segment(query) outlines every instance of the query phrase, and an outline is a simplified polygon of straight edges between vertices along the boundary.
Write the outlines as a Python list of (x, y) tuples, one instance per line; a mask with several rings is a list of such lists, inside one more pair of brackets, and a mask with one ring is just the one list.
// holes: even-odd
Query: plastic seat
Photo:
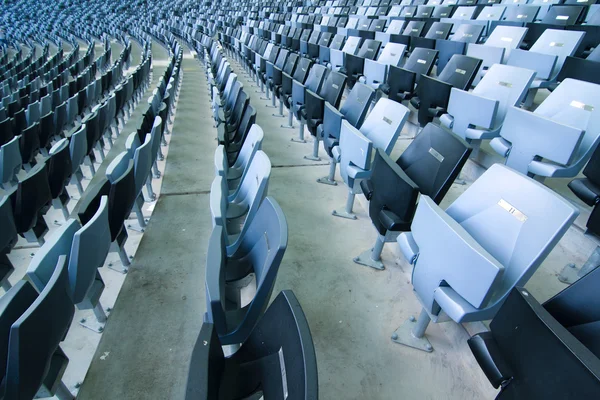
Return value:
[(246, 173), (236, 189), (231, 194), (225, 177), (218, 176), (212, 181), (210, 196), (210, 203), (213, 225), (223, 226), (227, 234), (226, 241), (228, 254), (233, 254), (241, 244), (241, 240), (255, 217), (260, 206), (268, 192), (268, 183), (271, 171), (271, 162), (265, 153), (259, 150), (255, 155)]
[(575, 177), (591, 156), (598, 143), (600, 132), (598, 127), (600, 112), (600, 85), (570, 79), (566, 79), (532, 112), (514, 107), (509, 108), (499, 138), (494, 138), (490, 144), (497, 153), (506, 158), (506, 165), (524, 174), (542, 177)]
[[(346, 54), (356, 54), (359, 50), (360, 43), (362, 42), (362, 38), (355, 36), (349, 36), (346, 40), (342, 48), (340, 49), (335, 49), (330, 44), (329, 56), (329, 60), (328, 67), (333, 71), (339, 71), (345, 74), (346, 73), (344, 69), (345, 57)], [(332, 41), (332, 44), (335, 44), (335, 41)]]
[(292, 102), (293, 82), (297, 82), (301, 84), (305, 83), (313, 66), (313, 62), (309, 59), (300, 57), (298, 60), (292, 76), (286, 73), (282, 73), (282, 81), (281, 88), (279, 92), (280, 110), (280, 115), (284, 104), (289, 109), (288, 120), (288, 127), (293, 129), (293, 117)]
[(15, 137), (7, 143), (2, 145), (0, 148), (0, 186), (5, 189), (8, 189), (17, 182), (17, 175), (22, 166), (22, 158), (20, 150), (20, 142), (19, 137)]
[(124, 223), (131, 212), (136, 198), (135, 188), (134, 161), (128, 157), (127, 152), (122, 152), (107, 166), (106, 177), (101, 179), (92, 186), (87, 188), (79, 203), (78, 215), (81, 223), (85, 225), (96, 213), (99, 207), (102, 196), (108, 196), (108, 211), (112, 245), (111, 251), (118, 252), (124, 267), (120, 272), (126, 272), (126, 268), (130, 265), (129, 258), (124, 249), (127, 233)]
[(39, 154), (40, 146), (40, 127), (39, 123), (36, 123), (31, 126), (23, 130), (21, 134), (19, 142), (21, 155), (23, 164), (30, 166), (35, 164), (35, 156)]
[(70, 155), (69, 142), (66, 138), (60, 140), (51, 148), (47, 162), (49, 184), (54, 208), (61, 210), (66, 221), (69, 216), (67, 205), (70, 200), (70, 196), (66, 190), (66, 186), (69, 182), (71, 178), (73, 169)]
[(257, 151), (261, 150), (264, 135), (263, 131), (259, 125), (253, 123), (235, 162), (231, 166), (228, 160), (226, 150), (224, 146), (220, 145), (215, 152), (215, 172), (217, 176), (223, 176), (227, 181), (229, 190), (235, 190), (240, 182), (243, 178), (251, 164)]
[[(140, 228), (144, 229), (146, 225), (144, 216), (142, 212), (142, 207), (144, 200), (142, 191), (144, 186), (151, 179), (152, 159), (152, 136), (147, 133), (144, 143), (140, 144), (133, 152), (134, 170), (134, 175), (136, 199), (134, 203), (133, 208), (136, 214)], [(133, 133), (134, 137), (137, 138), (137, 133)], [(129, 147), (127, 151), (132, 151)]]
[(40, 113), (40, 105), (39, 101), (35, 101), (35, 102), (29, 104), (26, 111), (27, 122), (28, 126), (32, 126), (31, 125), (40, 121), (41, 114)]
[(228, 139), (218, 136), (219, 144), (224, 144), (229, 165), (233, 165), (235, 163), (244, 144), (248, 134), (252, 126), (256, 121), (256, 117), (257, 113), (253, 106), (249, 105), (248, 106), (245, 111), (241, 121), (236, 131), (234, 136)]
[[(59, 347), (59, 343), (65, 338), (73, 318), (74, 308), (69, 292), (67, 270), (67, 257), (61, 254), (52, 275), (46, 286), (33, 303), (11, 326), (8, 350), (8, 359), (5, 380), (5, 398), (34, 398), (37, 392), (43, 397), (50, 397), (56, 395), (60, 400), (75, 398), (61, 381), (68, 359)], [(49, 315), (53, 316), (51, 323), (47, 320)]]
[[(265, 397), (278, 398), (283, 393), (287, 393), (290, 399), (298, 399), (305, 400), (318, 398), (318, 378), (315, 351), (309, 325), (298, 301), (292, 291), (284, 290), (275, 299), (258, 321), (248, 336), (241, 349), (231, 356), (224, 358), (216, 323), (204, 322), (192, 353), (186, 389), (186, 400), (193, 400), (214, 398), (227, 399), (245, 398), (256, 395), (256, 390)], [(278, 377), (282, 370), (286, 371), (287, 380), (285, 386)]]
[[(600, 269), (590, 273), (541, 305), (525, 288), (514, 288), (490, 324), (490, 331), (477, 334), (468, 340), (469, 347), (493, 387), (502, 387), (497, 398), (501, 400), (540, 396), (544, 398), (593, 398), (600, 389), (600, 352), (598, 348), (598, 327), (599, 321), (597, 288), (600, 281)], [(544, 378), (556, 374), (556, 378), (549, 380)]]
[(361, 188), (369, 203), (369, 216), (378, 233), (374, 247), (354, 258), (354, 262), (380, 270), (385, 268), (381, 258), (381, 253), (386, 242), (395, 241), (400, 232), (409, 231), (416, 207), (419, 194), (429, 196), (437, 205), (441, 202), (464, 165), (472, 150), (465, 141), (430, 122), (406, 149), (395, 163), (383, 150), (378, 149), (370, 178), (360, 182)]
[[(83, 163), (86, 156), (87, 146), (87, 138), (86, 125), (82, 124), (77, 131), (72, 134), (69, 139), (69, 150), (71, 161), (71, 177), (72, 175), (71, 183), (75, 183), (78, 189), (80, 196), (83, 192), (83, 188), (81, 182), (83, 178), (83, 174), (81, 170), (81, 166)], [(92, 163), (92, 172), (96, 172), (95, 171)]]
[(330, 158), (330, 171), (328, 176), (317, 179), (317, 182), (331, 185), (337, 185), (334, 179), (337, 162), (333, 156), (332, 149), (340, 144), (339, 142), (342, 120), (347, 120), (353, 127), (360, 128), (366, 116), (370, 106), (375, 97), (375, 91), (371, 88), (361, 83), (357, 83), (352, 89), (341, 107), (339, 111), (330, 104), (325, 104), (323, 116), (323, 123), (317, 127), (317, 135), (323, 142), (324, 148)]
[(344, 62), (344, 68), (343, 72), (347, 75), (349, 87), (353, 87), (354, 83), (363, 75), (365, 59), (374, 60), (377, 56), (381, 44), (378, 40), (366, 39), (364, 41), (356, 55), (347, 53)]
[(421, 75), (429, 75), (437, 58), (438, 50), (433, 50), (421, 48), (415, 48), (402, 68), (393, 66), (389, 66), (388, 81), (388, 86), (385, 91), (390, 99), (399, 102), (406, 100), (410, 100), (414, 95), (416, 85)]
[(13, 209), (15, 224), (17, 228), (17, 232), (29, 242), (37, 242), (42, 244), (44, 240), (43, 238), (48, 230), (46, 223), (43, 216), (52, 199), (49, 184), (46, 164), (42, 162), (33, 167), (22, 180), (20, 178), (16, 189), (11, 195), (11, 202)]
[(364, 62), (363, 76), (359, 78), (359, 81), (368, 85), (376, 90), (383, 89), (382, 86), (387, 84), (387, 78), (389, 66), (399, 66), (403, 58), (406, 49), (405, 45), (397, 43), (388, 43), (383, 49), (376, 61), (369, 59), (365, 59)]
[(536, 77), (530, 89), (527, 97), (525, 106), (529, 108), (533, 105), (534, 98), (539, 88), (547, 88), (555, 81), (558, 74), (562, 68), (567, 56), (573, 56), (580, 44), (585, 33), (581, 32), (552, 29), (546, 29), (544, 32), (528, 51), (516, 49), (512, 51), (506, 64), (534, 70), (537, 72)]
[[(286, 218), (278, 204), (273, 198), (267, 197), (258, 209), (255, 217), (249, 223), (250, 227), (241, 237), (241, 244), (236, 251), (230, 254), (226, 247), (225, 230), (219, 224), (214, 227), (209, 242), (207, 253), (206, 284), (207, 314), (204, 320), (215, 324), (217, 334), (222, 345), (245, 343), (269, 302), (280, 264), (287, 247), (288, 237), (288, 230)], [(235, 293), (235, 284), (252, 273), (256, 276), (256, 293), (247, 305), (242, 307)], [(232, 293), (226, 294), (226, 287), (231, 288)]]
[(368, 179), (370, 175), (371, 161), (373, 148), (378, 149), (383, 149), (387, 154), (391, 153), (410, 111), (404, 106), (391, 100), (382, 98), (377, 103), (362, 125), (360, 131), (347, 121), (342, 121), (340, 136), (340, 144), (332, 150), (333, 156), (340, 165), (340, 173), (348, 188), (348, 198), (344, 211), (332, 211), (334, 216), (350, 219), (357, 219), (356, 215), (352, 212), (355, 195), (360, 192), (359, 180)]
[(108, 200), (107, 196), (102, 196), (96, 213), (87, 223), (76, 231), (73, 235), (69, 256), (68, 273), (70, 290), (73, 301), (79, 310), (93, 309), (97, 324), (83, 323), (81, 324), (97, 332), (102, 332), (107, 318), (103, 308), (99, 300), (105, 286), (98, 269), (103, 266), (111, 246), (109, 222), (108, 217)]
[(304, 125), (306, 125), (311, 135), (315, 136), (313, 155), (306, 158), (319, 161), (318, 152), (318, 137), (316, 136), (318, 126), (322, 124), (325, 104), (327, 103), (336, 108), (338, 108), (347, 82), (346, 76), (338, 72), (333, 71), (329, 73), (325, 81), (316, 93), (307, 88), (304, 94), (304, 105), (298, 112), (300, 121), (298, 142), (305, 142), (304, 137)]
[(7, 143), (11, 141), (14, 137), (15, 136), (13, 132), (12, 120), (9, 118), (3, 119), (5, 120), (0, 121), (0, 146), (2, 146)]
[(505, 26), (497, 25), (486, 39), (484, 45), (492, 47), (503, 48), (505, 49), (501, 63), (506, 63), (512, 50), (520, 47), (527, 32), (527, 27)]
[(289, 101), (290, 109), (299, 121), (301, 118), (300, 111), (302, 110), (305, 104), (305, 93), (309, 90), (316, 93), (320, 90), (322, 85), (328, 74), (327, 68), (321, 65), (316, 64), (312, 66), (304, 84), (294, 80), (292, 86), (291, 100)]
[(473, 146), (475, 155), (478, 151), (482, 140), (491, 139), (498, 136), (507, 112), (510, 107), (517, 107), (523, 100), (527, 94), (528, 89), (535, 76), (535, 72), (521, 68), (503, 65), (494, 64), (474, 90), (469, 92), (456, 88), (452, 88), (448, 105), (448, 113), (440, 116), (440, 123), (451, 130), (460, 137), (467, 140)]
[(474, 24), (460, 24), (453, 34), (450, 38), (451, 41), (470, 43), (477, 43), (483, 33), (484, 25)]
[[(14, 270), (14, 267), (7, 255), (17, 243), (18, 235), (14, 220), (10, 198), (9, 196), (0, 197), (0, 223), (3, 228), (0, 232), (0, 284), (6, 292), (12, 287), (8, 279)], [(0, 356), (0, 369), (2, 367), (2, 359)]]
[(582, 59), (574, 57), (567, 57), (557, 77), (556, 82), (562, 82), (565, 78), (570, 78), (591, 83), (600, 84), (600, 77), (596, 72), (600, 66), (600, 62), (586, 59)]
[(442, 72), (438, 75), (437, 79), (428, 76), (422, 75), (416, 90), (417, 97), (410, 98), (410, 103), (414, 108), (418, 110), (418, 121), (421, 127), (425, 126), (427, 123), (432, 122), (434, 118), (443, 114), (448, 104), (449, 98), (453, 87), (464, 90), (468, 89), (473, 81), (481, 64), (482, 60), (462, 55), (454, 55), (450, 60)]
[(454, 55), (461, 55), (465, 54), (467, 46), (467, 42), (461, 42), (449, 40), (436, 40), (435, 48), (438, 52), (438, 59), (436, 71), (437, 75), (441, 74), (450, 60)]
[(458, 323), (484, 320), (493, 318), (513, 287), (524, 285), (565, 233), (578, 215), (578, 210), (564, 199), (543, 185), (500, 164), (494, 164), (444, 211), (428, 196), (421, 196), (411, 227), (411, 233), (404, 232), (398, 238), (400, 249), (406, 259), (413, 265), (412, 282), (415, 293), (423, 308), (417, 321), (409, 320), (397, 330), (392, 339), (400, 343), (423, 350), (432, 351), (431, 345), (424, 334), (430, 321), (443, 322), (446, 316)]

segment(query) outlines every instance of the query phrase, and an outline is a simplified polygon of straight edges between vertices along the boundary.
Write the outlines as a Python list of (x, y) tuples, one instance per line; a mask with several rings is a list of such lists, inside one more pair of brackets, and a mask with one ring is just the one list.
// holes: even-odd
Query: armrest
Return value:
[(539, 53), (518, 49), (512, 49), (507, 61), (507, 65), (515, 66), (536, 71), (536, 80), (546, 80), (551, 78), (552, 72), (557, 61), (557, 56)]
[(477, 334), (468, 339), (468, 344), (475, 358), (488, 379), (494, 388), (498, 388), (503, 382), (511, 378), (513, 374), (509, 366), (503, 356), (493, 336), (492, 332), (487, 331)]
[(390, 210), (382, 209), (379, 214), (378, 218), (381, 223), (386, 229), (388, 231), (403, 231), (405, 226), (407, 226), (408, 221), (404, 220)]
[(456, 88), (452, 88), (451, 91), (448, 106), (448, 113), (454, 117), (453, 130), (456, 133), (464, 137), (466, 130), (469, 125), (477, 126), (489, 129), (493, 126), (499, 104), (497, 100), (488, 99), (466, 91)]
[(335, 146), (332, 150), (333, 160), (334, 158), (335, 162), (339, 163), (341, 159), (341, 150), (339, 146)]
[(373, 190), (373, 186), (372, 182), (368, 179), (367, 179), (360, 182), (361, 189), (367, 200), (371, 200)]
[(347, 166), (347, 173), (349, 177), (349, 178), (356, 179), (365, 179), (371, 176), (371, 172), (370, 170), (366, 170), (352, 164)]
[[(420, 249), (420, 254), (413, 273), (413, 284), (420, 297), (424, 302), (424, 306), (429, 307), (433, 306), (434, 291), (428, 286), (435, 282), (436, 288), (443, 280), (474, 307), (479, 308), (488, 302), (492, 294), (491, 289), (504, 271), (503, 265), (497, 260), (470, 235), (462, 226), (448, 215), (429, 196), (421, 196), (413, 221), (411, 229), (414, 238)], [(477, 286), (472, 284), (478, 282)]]

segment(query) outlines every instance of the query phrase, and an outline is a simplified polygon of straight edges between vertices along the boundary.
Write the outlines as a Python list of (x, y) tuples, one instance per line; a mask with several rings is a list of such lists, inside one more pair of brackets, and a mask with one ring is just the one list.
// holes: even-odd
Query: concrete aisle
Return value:
[(183, 81), (172, 135), (167, 137), (170, 142), (168, 159), (162, 187), (162, 192), (110, 317), (89, 371), (78, 395), (78, 399), (183, 399), (189, 355), (201, 325), (205, 305), (203, 284), (206, 249), (211, 226), (208, 195), (213, 172), (212, 161), (215, 146), (214, 131), (207, 116), (198, 110), (207, 110), (209, 106), (204, 75), (197, 63), (188, 51), (183, 60)]

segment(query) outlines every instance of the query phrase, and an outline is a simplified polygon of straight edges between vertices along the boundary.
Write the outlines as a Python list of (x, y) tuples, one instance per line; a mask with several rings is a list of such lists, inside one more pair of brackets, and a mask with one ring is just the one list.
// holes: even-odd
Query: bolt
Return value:
[(111, 263), (108, 264), (109, 267), (112, 267), (113, 265), (112, 261)]
[(393, 339), (391, 340), (396, 340), (398, 339), (398, 335), (397, 333), (393, 333), (391, 337)]
[(432, 344), (427, 343), (429, 344), (426, 344), (426, 348), (428, 351), (432, 351), (433, 349), (431, 345)]
[(576, 265), (572, 263), (571, 263), (567, 265), (571, 268), (576, 268)]
[(98, 330), (100, 333), (103, 332), (104, 328), (104, 326), (103, 328), (102, 326), (98, 328)]
[(86, 322), (86, 320), (87, 319), (83, 318), (80, 320), (80, 324), (81, 322), (82, 324)]
[(76, 388), (80, 388), (81, 384), (81, 382), (76, 382), (75, 387)]
[(131, 255), (129, 255), (129, 259), (133, 259), (133, 256)]
[(30, 253), (30, 256), (33, 257), (35, 255), (32, 251), (32, 253)]
[(411, 322), (415, 322), (415, 317), (411, 315), (409, 318), (409, 319)]
[(108, 312), (112, 311), (112, 308), (111, 307), (107, 307), (106, 310)]

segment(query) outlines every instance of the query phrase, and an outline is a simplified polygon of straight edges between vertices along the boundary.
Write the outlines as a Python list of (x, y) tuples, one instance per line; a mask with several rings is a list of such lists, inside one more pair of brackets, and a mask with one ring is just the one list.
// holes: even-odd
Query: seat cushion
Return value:
[(568, 184), (568, 186), (574, 194), (588, 205), (593, 206), (600, 200), (600, 188), (594, 184), (587, 178), (581, 178), (579, 179), (575, 179)]

